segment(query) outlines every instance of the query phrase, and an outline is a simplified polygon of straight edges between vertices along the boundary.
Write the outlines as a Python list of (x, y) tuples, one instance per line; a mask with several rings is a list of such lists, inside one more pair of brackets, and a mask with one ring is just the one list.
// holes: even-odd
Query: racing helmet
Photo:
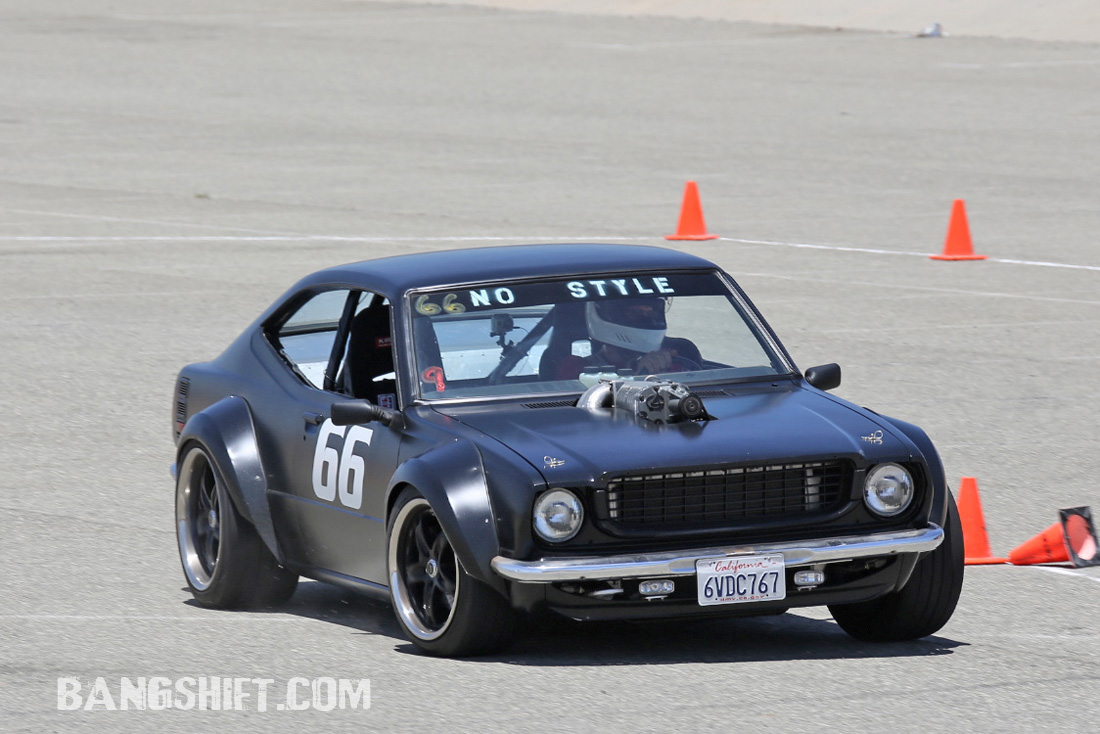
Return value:
[(591, 301), (586, 304), (586, 322), (590, 338), (620, 348), (644, 354), (661, 349), (667, 327), (665, 316), (666, 301), (660, 297), (642, 298), (611, 299), (604, 301)]

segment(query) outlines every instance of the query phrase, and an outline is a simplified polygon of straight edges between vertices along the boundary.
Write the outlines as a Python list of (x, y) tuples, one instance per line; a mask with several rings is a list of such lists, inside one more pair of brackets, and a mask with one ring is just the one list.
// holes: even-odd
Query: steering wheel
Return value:
[(688, 358), (677, 355), (672, 358), (672, 364), (680, 366), (682, 371), (698, 371), (703, 369), (700, 364)]
[[(677, 354), (671, 357), (671, 365), (679, 367), (680, 372), (696, 371), (703, 370), (702, 366), (695, 361)], [(637, 369), (637, 365), (645, 355), (642, 356), (632, 361), (630, 365), (630, 369), (635, 375), (642, 374), (650, 374), (648, 373), (640, 373)]]

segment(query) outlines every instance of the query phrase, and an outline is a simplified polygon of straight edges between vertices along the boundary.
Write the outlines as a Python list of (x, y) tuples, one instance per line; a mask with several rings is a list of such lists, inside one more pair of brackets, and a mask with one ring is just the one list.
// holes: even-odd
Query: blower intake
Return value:
[(701, 399), (680, 383), (636, 380), (624, 380), (611, 382), (612, 404), (617, 409), (631, 412), (637, 416), (658, 424), (703, 420), (708, 417)]

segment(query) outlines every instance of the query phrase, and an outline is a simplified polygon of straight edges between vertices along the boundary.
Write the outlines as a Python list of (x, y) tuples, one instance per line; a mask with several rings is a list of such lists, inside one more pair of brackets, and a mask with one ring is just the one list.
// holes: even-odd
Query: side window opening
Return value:
[(341, 325), (349, 299), (354, 294), (346, 289), (318, 292), (303, 303), (273, 330), (268, 332), (268, 337), (298, 376), (311, 386), (320, 389), (324, 389), (326, 372), (341, 329)]
[(397, 387), (394, 362), (391, 311), (389, 301), (380, 297), (372, 297), (367, 300), (361, 301), (348, 329), (347, 347), (337, 389), (356, 398), (367, 399), (383, 408), (397, 409)]
[(388, 300), (370, 292), (339, 289), (318, 292), (303, 303), (278, 325), (268, 331), (268, 337), (298, 377), (312, 387), (370, 400), (383, 407), (394, 409), (398, 407), (391, 327), (391, 307)]

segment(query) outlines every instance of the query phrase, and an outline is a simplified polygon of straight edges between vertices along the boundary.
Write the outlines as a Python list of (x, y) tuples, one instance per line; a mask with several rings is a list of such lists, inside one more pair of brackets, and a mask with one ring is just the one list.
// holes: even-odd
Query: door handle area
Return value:
[(305, 412), (303, 415), (306, 425), (319, 425), (326, 419), (322, 414), (310, 412)]

